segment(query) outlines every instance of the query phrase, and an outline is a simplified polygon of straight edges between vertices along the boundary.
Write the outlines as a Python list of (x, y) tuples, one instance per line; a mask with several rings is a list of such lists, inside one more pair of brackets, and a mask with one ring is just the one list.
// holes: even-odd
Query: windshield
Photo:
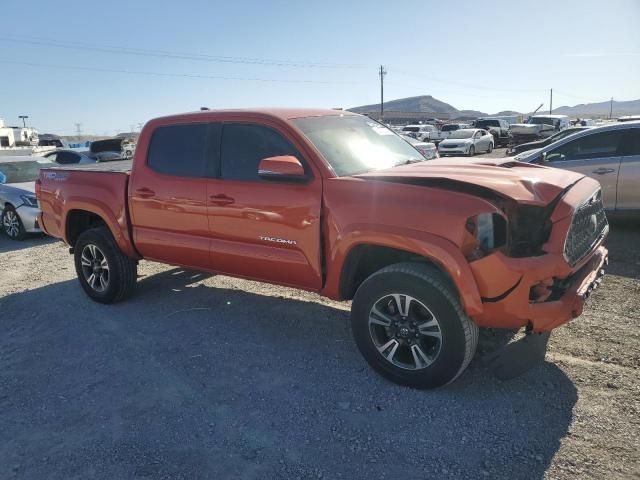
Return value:
[(500, 127), (500, 122), (497, 120), (479, 120), (475, 122), (475, 126), (478, 128), (482, 128), (494, 126), (496, 127)]
[(559, 120), (555, 119), (546, 117), (531, 117), (528, 122), (529, 124), (546, 125), (556, 126)]
[(348, 176), (373, 170), (391, 167), (407, 162), (424, 160), (420, 153), (399, 136), (384, 126), (364, 116), (339, 116), (308, 117), (292, 120), (295, 124), (322, 154), (338, 176)]
[(407, 126), (402, 129), (402, 131), (409, 132), (419, 132), (419, 127), (415, 127)]
[(42, 159), (44, 160), (32, 161), (28, 161), (6, 162), (0, 163), (0, 184), (5, 184), (27, 182), (35, 181), (38, 177), (40, 169), (51, 165), (52, 162)]
[(449, 131), (454, 131), (459, 129), (459, 126), (457, 125), (444, 125), (442, 128), (443, 133), (444, 132)]
[(472, 130), (458, 130), (456, 131), (451, 133), (451, 135), (447, 138), (452, 139), (462, 139), (471, 138), (475, 132)]

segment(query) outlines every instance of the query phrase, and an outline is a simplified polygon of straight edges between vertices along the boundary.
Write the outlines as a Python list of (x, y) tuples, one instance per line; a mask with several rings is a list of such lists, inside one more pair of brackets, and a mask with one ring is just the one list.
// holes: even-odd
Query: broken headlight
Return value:
[(497, 213), (484, 213), (468, 218), (465, 224), (465, 237), (462, 248), (464, 256), (470, 261), (476, 260), (505, 245), (506, 241), (507, 223), (505, 218), (501, 215)]

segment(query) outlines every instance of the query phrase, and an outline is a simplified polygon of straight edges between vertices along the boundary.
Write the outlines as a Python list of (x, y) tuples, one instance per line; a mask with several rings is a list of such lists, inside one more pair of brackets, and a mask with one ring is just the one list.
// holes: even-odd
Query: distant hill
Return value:
[[(474, 110), (459, 110), (449, 104), (435, 98), (430, 95), (425, 95), (386, 101), (384, 105), (386, 111), (405, 112), (438, 113), (446, 114), (451, 118), (459, 118), (494, 116), (515, 116), (522, 113), (509, 110), (490, 115), (486, 113)], [(571, 107), (566, 105), (553, 110), (553, 114), (562, 114), (574, 117), (609, 116), (610, 102), (606, 101), (597, 103), (582, 104)], [(613, 116), (640, 114), (640, 99), (630, 101), (613, 101)], [(376, 112), (380, 110), (380, 104), (371, 104), (347, 109), (353, 112), (359, 113)]]
[[(428, 112), (454, 114), (458, 112), (456, 108), (429, 95), (425, 95), (388, 101), (384, 102), (385, 110), (391, 111), (410, 112)], [(380, 108), (380, 104), (373, 104), (350, 108), (349, 110), (356, 113), (364, 113), (378, 111)]]
[[(611, 105), (609, 101), (595, 103), (581, 104), (574, 106), (565, 106), (559, 107), (553, 110), (553, 114), (561, 114), (576, 117), (603, 116), (609, 116)], [(640, 114), (640, 100), (633, 100), (631, 101), (613, 101), (613, 116), (616, 117), (626, 115)]]

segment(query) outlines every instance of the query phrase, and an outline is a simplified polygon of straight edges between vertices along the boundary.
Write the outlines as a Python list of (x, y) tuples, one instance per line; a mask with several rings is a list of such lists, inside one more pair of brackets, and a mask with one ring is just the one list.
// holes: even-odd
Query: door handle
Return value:
[(210, 198), (210, 203), (220, 206), (228, 205), (234, 203), (234, 199), (224, 194), (219, 194), (215, 195), (212, 195), (208, 198)]
[(136, 193), (139, 197), (144, 198), (150, 198), (154, 196), (155, 196), (155, 192), (148, 188), (144, 187), (136, 190)]
[(615, 170), (616, 169), (606, 168), (602, 167), (591, 172), (593, 173), (601, 175), (614, 172)]

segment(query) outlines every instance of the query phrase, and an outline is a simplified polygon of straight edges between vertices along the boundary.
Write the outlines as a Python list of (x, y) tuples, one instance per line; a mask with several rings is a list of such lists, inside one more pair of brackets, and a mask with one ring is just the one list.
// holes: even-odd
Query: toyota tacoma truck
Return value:
[[(609, 229), (597, 181), (573, 172), (499, 159), (479, 165), (440, 159), (426, 161), (411, 145), (382, 125), (366, 117), (342, 111), (324, 110), (269, 109), (245, 111), (205, 111), (153, 119), (144, 126), (132, 161), (42, 169), (36, 188), (42, 212), (38, 223), (50, 235), (64, 240), (70, 247), (80, 285), (91, 299), (107, 304), (125, 300), (135, 289), (138, 262), (143, 259), (313, 291), (335, 300), (352, 300), (351, 321), (355, 341), (364, 358), (376, 371), (394, 382), (420, 388), (433, 388), (452, 382), (465, 370), (476, 350), (479, 327), (526, 330), (524, 339), (547, 338), (549, 332), (581, 314), (585, 300), (600, 281), (608, 255), (603, 243)], [(519, 356), (535, 356), (540, 349), (522, 348)], [(511, 349), (502, 363), (512, 364)], [(529, 344), (547, 344), (534, 339)]]

